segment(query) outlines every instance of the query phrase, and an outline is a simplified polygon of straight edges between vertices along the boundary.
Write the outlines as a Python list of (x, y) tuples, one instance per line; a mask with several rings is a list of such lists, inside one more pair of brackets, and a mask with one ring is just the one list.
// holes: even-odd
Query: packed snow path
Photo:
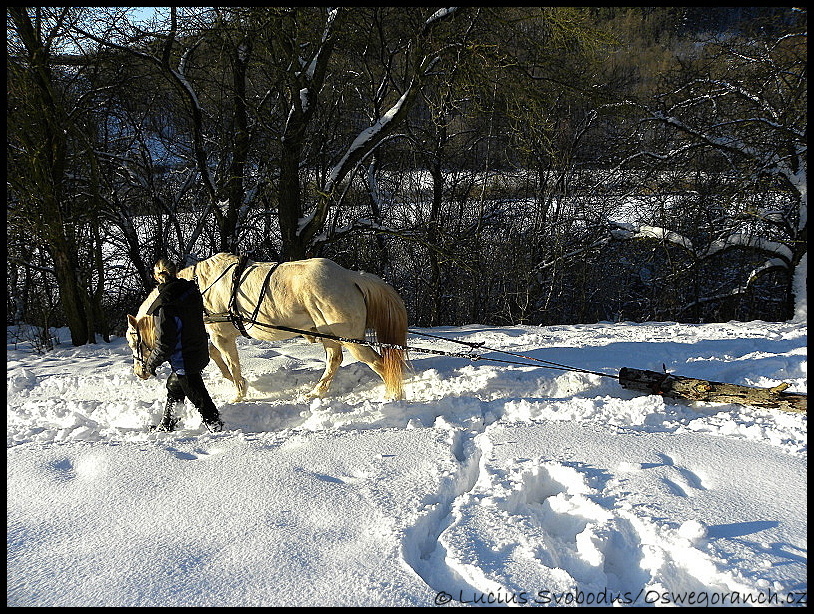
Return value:
[[(120, 339), (109, 345), (60, 348), (40, 358), (13, 344), (8, 349), (8, 606), (175, 606), (518, 604), (709, 604), (739, 600), (797, 602), (806, 591), (806, 416), (728, 405), (688, 405), (625, 391), (609, 377), (418, 355), (404, 401), (382, 401), (380, 383), (367, 368), (346, 358), (329, 399), (306, 401), (303, 396), (322, 371), (321, 347), (300, 341), (271, 344), (243, 341), (241, 351), (252, 394), (246, 402), (227, 404), (231, 389), (212, 366), (204, 375), (230, 431), (209, 435), (191, 407), (181, 412), (183, 431), (171, 434), (145, 432), (162, 415), (165, 376), (144, 382), (134, 378), (127, 344)], [(799, 393), (807, 390), (806, 326), (753, 322), (706, 325), (650, 324), (496, 328), (473, 326), (431, 332), (611, 374), (623, 366), (670, 370), (682, 375), (767, 387), (786, 381)]]

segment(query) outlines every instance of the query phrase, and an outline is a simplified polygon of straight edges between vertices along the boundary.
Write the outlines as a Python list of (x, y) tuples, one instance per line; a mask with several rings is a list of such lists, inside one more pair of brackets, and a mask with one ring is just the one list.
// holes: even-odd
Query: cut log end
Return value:
[(685, 400), (736, 404), (770, 408), (797, 413), (807, 413), (807, 394), (784, 392), (790, 385), (784, 382), (770, 389), (751, 387), (684, 377), (671, 374), (625, 367), (620, 370), (618, 380), (623, 388)]

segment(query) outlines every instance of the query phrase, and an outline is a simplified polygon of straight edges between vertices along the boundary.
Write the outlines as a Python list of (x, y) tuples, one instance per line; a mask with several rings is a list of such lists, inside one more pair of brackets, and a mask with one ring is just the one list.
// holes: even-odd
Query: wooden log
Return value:
[(618, 378), (620, 385), (625, 388), (668, 397), (696, 401), (739, 404), (770, 408), (799, 413), (807, 413), (807, 394), (784, 392), (789, 385), (784, 383), (769, 389), (744, 386), (684, 377), (671, 374), (625, 367), (620, 370)]

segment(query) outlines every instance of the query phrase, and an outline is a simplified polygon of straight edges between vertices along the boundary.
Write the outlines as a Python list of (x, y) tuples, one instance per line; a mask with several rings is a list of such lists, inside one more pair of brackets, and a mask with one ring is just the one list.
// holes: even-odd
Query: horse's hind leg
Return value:
[(356, 359), (367, 364), (386, 384), (387, 382), (384, 370), (384, 364), (381, 355), (370, 347), (356, 344), (348, 344), (346, 347)]
[(326, 368), (321, 378), (312, 390), (307, 396), (311, 399), (315, 397), (320, 398), (326, 396), (330, 387), (332, 381), (343, 359), (342, 349), (340, 344), (329, 340), (322, 340), (326, 353)]

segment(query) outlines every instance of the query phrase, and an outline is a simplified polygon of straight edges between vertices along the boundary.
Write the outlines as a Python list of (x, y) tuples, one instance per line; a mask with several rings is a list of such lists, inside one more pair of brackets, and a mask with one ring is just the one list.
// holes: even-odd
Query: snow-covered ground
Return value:
[[(304, 396), (324, 369), (321, 346), (298, 340), (275, 344), (238, 340), (251, 395), (245, 402), (229, 403), (233, 390), (211, 364), (204, 376), (229, 430), (210, 435), (191, 407), (181, 412), (183, 430), (172, 434), (147, 432), (163, 412), (165, 371), (157, 379), (137, 380), (125, 341), (75, 348), (65, 344), (40, 357), (21, 344), (7, 346), (7, 606), (359, 606), (456, 604), (703, 605), (749, 601), (786, 604), (804, 601), (807, 588), (807, 416), (734, 405), (686, 404), (624, 390), (611, 377), (413, 353), (406, 400), (383, 401), (381, 383), (367, 367), (346, 357), (329, 399), (309, 401)], [(762, 387), (790, 382), (790, 391), (807, 391), (806, 323), (733, 323), (698, 325), (659, 323), (497, 328), (484, 326), (431, 329), (432, 333), (613, 375), (626, 366)], [(458, 352), (462, 346), (410, 336), (410, 344)]]

